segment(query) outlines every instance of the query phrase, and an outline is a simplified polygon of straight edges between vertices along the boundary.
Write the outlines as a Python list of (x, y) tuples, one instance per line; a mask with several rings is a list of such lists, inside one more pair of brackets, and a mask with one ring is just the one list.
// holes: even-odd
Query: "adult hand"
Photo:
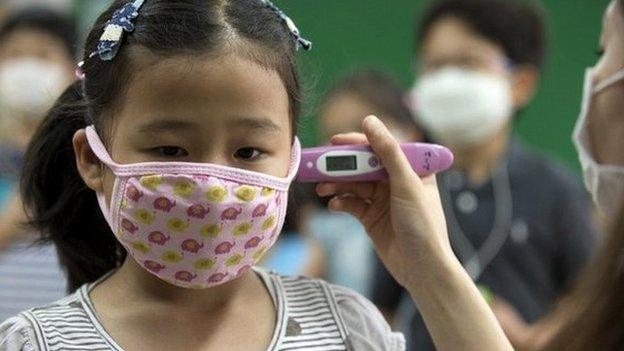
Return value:
[(436, 264), (442, 258), (454, 259), (447, 235), (446, 224), (434, 175), (422, 180), (413, 170), (398, 143), (380, 120), (372, 116), (365, 119), (363, 123), (364, 134), (356, 133), (337, 135), (331, 141), (334, 145), (357, 144), (370, 144), (389, 174), (389, 180), (385, 182), (322, 183), (318, 185), (317, 191), (320, 196), (336, 196), (328, 203), (331, 210), (350, 213), (359, 219), (371, 237), (380, 258), (397, 281), (407, 287), (414, 285), (420, 270), (427, 270), (430, 264)]

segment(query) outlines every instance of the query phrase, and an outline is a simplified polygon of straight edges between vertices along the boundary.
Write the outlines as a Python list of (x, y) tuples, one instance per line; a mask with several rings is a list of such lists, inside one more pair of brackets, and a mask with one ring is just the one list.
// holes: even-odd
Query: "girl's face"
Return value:
[[(114, 161), (121, 164), (144, 162), (149, 161), (211, 163), (259, 172), (279, 177), (286, 176), (289, 168), (292, 139), (288, 95), (278, 73), (245, 59), (232, 55), (207, 59), (197, 58), (173, 58), (151, 62), (145, 62), (141, 72), (135, 74), (110, 124), (106, 126), (107, 148)], [(114, 180), (114, 176), (110, 170), (104, 169), (88, 147), (83, 133), (78, 132), (74, 139), (74, 144), (78, 157), (78, 167), (88, 186), (107, 195), (111, 193)]]

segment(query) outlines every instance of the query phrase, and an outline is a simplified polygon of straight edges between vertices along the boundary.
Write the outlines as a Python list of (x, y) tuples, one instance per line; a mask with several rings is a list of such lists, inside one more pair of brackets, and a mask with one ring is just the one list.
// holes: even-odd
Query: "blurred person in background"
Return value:
[[(360, 132), (364, 117), (373, 114), (377, 116), (385, 123), (396, 138), (404, 142), (417, 141), (421, 140), (421, 134), (413, 121), (411, 113), (404, 102), (403, 91), (390, 75), (378, 70), (368, 69), (356, 71), (341, 80), (327, 95), (322, 105), (319, 119), (323, 140), (327, 143), (333, 135), (349, 132)], [(324, 259), (324, 278), (333, 283), (349, 287), (369, 297), (375, 259), (372, 247), (363, 227), (357, 219), (344, 213), (331, 213), (323, 209), (313, 213), (309, 218), (305, 230), (322, 244)]]
[(61, 14), (69, 16), (73, 14), (76, 0), (3, 0), (5, 7), (9, 10), (15, 12), (24, 10), (30, 8), (34, 8), (36, 7), (49, 9)]
[[(416, 113), (416, 119), (431, 140), (450, 147), (456, 156), (454, 169), (437, 177), (452, 245), (468, 273), (487, 297), (493, 297), (514, 307), (526, 321), (535, 321), (550, 309), (553, 302), (572, 282), (592, 252), (595, 245), (595, 236), (587, 195), (575, 177), (556, 162), (528, 150), (512, 133), (514, 121), (532, 99), (537, 89), (546, 54), (547, 43), (545, 23), (541, 9), (532, 3), (502, 0), (447, 0), (435, 2), (426, 12), (416, 28), (415, 53), (418, 73), (409, 100)], [(413, 304), (405, 297), (400, 286), (379, 265), (372, 300), (389, 315), (396, 314), (395, 322), (406, 333), (411, 350), (434, 350), (433, 345), (423, 322)]]
[(24, 9), (9, 15), (0, 26), (0, 307), (0, 321), (24, 309), (52, 301), (65, 295), (65, 279), (60, 269), (54, 248), (50, 245), (41, 247), (33, 245), (33, 236), (24, 233), (19, 224), (24, 221), (22, 207), (15, 189), (18, 181), (22, 154), (39, 122), (51, 107), (55, 100), (74, 79), (74, 62), (76, 33), (70, 20), (49, 9), (36, 7)]

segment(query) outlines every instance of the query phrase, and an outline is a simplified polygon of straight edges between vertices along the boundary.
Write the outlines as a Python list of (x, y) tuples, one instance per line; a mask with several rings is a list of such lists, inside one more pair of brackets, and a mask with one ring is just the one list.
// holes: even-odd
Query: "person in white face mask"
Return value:
[(0, 94), (0, 122), (2, 126), (2, 138), (16, 148), (24, 148), (28, 141), (33, 130), (59, 95), (73, 81), (73, 62), (75, 33), (73, 27), (66, 24), (64, 18), (49, 10), (35, 8), (25, 10), (7, 19), (0, 33)]
[[(450, 147), (456, 156), (454, 169), (439, 176), (438, 180), (453, 249), (469, 274), (488, 296), (507, 302), (520, 312), (524, 320), (534, 321), (541, 317), (575, 277), (594, 248), (594, 229), (590, 214), (590, 201), (579, 180), (556, 162), (529, 151), (521, 142), (512, 136), (514, 119), (531, 101), (536, 91), (546, 54), (546, 29), (541, 10), (535, 6), (518, 1), (498, 0), (446, 0), (437, 2), (427, 10), (417, 29), (416, 57), (417, 76), (408, 96), (418, 124), (422, 126), (430, 140)], [(379, 266), (372, 300), (382, 308), (399, 314), (394, 319), (409, 336), (411, 350), (434, 350), (426, 329), (413, 306)]]
[(52, 246), (32, 246), (34, 237), (24, 232), (20, 225), (25, 221), (20, 200), (15, 194), (19, 177), (22, 154), (37, 126), (58, 97), (75, 78), (73, 66), (76, 34), (72, 22), (53, 11), (41, 8), (28, 8), (9, 15), (0, 26), (0, 297), (0, 321), (21, 310), (57, 299), (65, 294), (65, 278), (61, 272), (55, 250)]
[(602, 54), (596, 66), (588, 69), (585, 74), (583, 100), (581, 110), (573, 136), (583, 170), (586, 185), (609, 230), (609, 234), (603, 241), (594, 259), (584, 272), (572, 291), (566, 295), (554, 311), (533, 325), (527, 324), (510, 305), (496, 303), (493, 310), (517, 350), (544, 351), (564, 350), (568, 351), (597, 350), (611, 351), (622, 350), (624, 343), (624, 308), (622, 304), (624, 293), (624, 72), (624, 0), (612, 0), (605, 13), (600, 43)]

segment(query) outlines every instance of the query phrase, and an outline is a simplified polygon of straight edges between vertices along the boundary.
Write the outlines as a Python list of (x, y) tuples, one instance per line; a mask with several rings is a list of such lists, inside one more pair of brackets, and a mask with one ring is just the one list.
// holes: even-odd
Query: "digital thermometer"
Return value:
[[(300, 165), (297, 176), (297, 182), (329, 182), (352, 181), (357, 182), (386, 180), (388, 175), (379, 159), (368, 145), (342, 145), (338, 146), (327, 146), (303, 149)], [(423, 177), (446, 170), (452, 165), (454, 157), (450, 150), (440, 145), (420, 143), (402, 143), (401, 148), (409, 161), (413, 169), (419, 176)]]

